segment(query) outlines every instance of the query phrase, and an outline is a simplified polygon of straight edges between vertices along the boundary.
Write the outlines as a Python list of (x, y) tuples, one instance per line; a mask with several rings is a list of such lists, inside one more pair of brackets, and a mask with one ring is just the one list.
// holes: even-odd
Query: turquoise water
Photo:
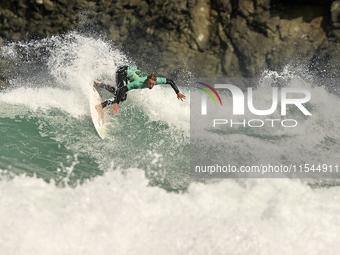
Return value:
[[(198, 182), (191, 179), (189, 171), (190, 155), (190, 92), (185, 86), (179, 88), (188, 97), (184, 102), (178, 101), (170, 86), (159, 86), (151, 90), (130, 91), (126, 102), (121, 105), (119, 115), (112, 115), (110, 107), (104, 111), (108, 134), (105, 140), (100, 139), (93, 126), (89, 109), (89, 92), (94, 79), (100, 79), (108, 83), (114, 83), (114, 68), (123, 63), (131, 63), (122, 53), (103, 40), (86, 37), (76, 33), (70, 33), (62, 38), (58, 37), (29, 43), (15, 44), (3, 47), (3, 57), (14, 59), (18, 64), (11, 80), (11, 88), (0, 92), (0, 249), (3, 254), (227, 254), (335, 254), (339, 248), (338, 241), (340, 204), (338, 200), (340, 189), (336, 181), (325, 183), (319, 180), (279, 179), (229, 179)], [(320, 98), (313, 102), (315, 106), (312, 120), (304, 122), (301, 127), (283, 136), (280, 130), (271, 135), (261, 131), (244, 134), (222, 131), (223, 136), (228, 135), (230, 147), (228, 157), (240, 155), (235, 160), (247, 160), (244, 155), (260, 156), (273, 161), (282, 160), (282, 156), (299, 155), (307, 160), (314, 157), (311, 147), (319, 147), (319, 159), (336, 161), (338, 153), (338, 136), (339, 99), (322, 88), (311, 88)], [(303, 146), (296, 146), (293, 151), (284, 150), (284, 145), (293, 141), (307, 141)], [(220, 139), (216, 134), (212, 134), (210, 139)], [(35, 58), (37, 52), (45, 52)]]

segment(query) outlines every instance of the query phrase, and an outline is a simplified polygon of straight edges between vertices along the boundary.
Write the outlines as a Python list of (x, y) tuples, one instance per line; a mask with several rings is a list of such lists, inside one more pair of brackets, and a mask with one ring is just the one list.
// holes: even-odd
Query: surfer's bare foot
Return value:
[(100, 118), (102, 119), (102, 114), (103, 108), (101, 104), (97, 105), (96, 104), (95, 109), (96, 109), (98, 113)]
[(112, 112), (115, 114), (117, 114), (119, 109), (119, 105), (116, 103), (115, 103), (112, 109)]
[(102, 83), (97, 80), (95, 80), (94, 83), (98, 86), (100, 87), (101, 84)]

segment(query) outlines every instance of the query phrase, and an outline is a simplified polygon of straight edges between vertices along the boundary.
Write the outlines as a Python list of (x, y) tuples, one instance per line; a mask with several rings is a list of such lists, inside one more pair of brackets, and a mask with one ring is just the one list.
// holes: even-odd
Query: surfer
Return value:
[(113, 105), (112, 111), (114, 114), (118, 113), (119, 107), (119, 103), (125, 101), (127, 96), (127, 92), (133, 89), (142, 89), (147, 88), (152, 89), (155, 85), (162, 84), (169, 84), (174, 90), (177, 95), (177, 98), (183, 101), (186, 97), (179, 91), (175, 83), (171, 79), (158, 77), (154, 73), (149, 74), (142, 72), (134, 67), (128, 66), (122, 66), (117, 68), (116, 75), (116, 88), (112, 86), (104, 84), (96, 80), (94, 82), (98, 87), (106, 89), (115, 96), (105, 101), (100, 104), (95, 106), (100, 116), (102, 116), (102, 110), (109, 105)]

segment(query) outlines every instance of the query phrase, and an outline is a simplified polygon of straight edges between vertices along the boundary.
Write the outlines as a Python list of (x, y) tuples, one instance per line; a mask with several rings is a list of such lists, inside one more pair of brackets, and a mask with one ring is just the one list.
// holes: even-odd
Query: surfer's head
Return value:
[(155, 74), (152, 73), (148, 75), (146, 81), (146, 83), (149, 89), (152, 89), (156, 84), (157, 78)]

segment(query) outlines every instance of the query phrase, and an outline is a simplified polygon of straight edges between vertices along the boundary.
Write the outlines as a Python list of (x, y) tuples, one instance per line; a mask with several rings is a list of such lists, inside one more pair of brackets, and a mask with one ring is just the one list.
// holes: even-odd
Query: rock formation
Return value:
[(118, 47), (122, 46), (125, 53), (144, 69), (153, 70), (157, 67), (157, 73), (176, 76), (180, 69), (185, 69), (200, 77), (258, 77), (265, 70), (280, 70), (288, 64), (294, 66), (302, 66), (324, 77), (338, 77), (340, 39), (340, 1), (292, 0), (175, 0), (168, 1), (160, 0), (118, 0), (114, 1), (66, 0), (15, 0), (0, 4), (0, 37), (6, 41), (30, 40), (62, 33), (75, 29), (88, 33), (107, 35)]

